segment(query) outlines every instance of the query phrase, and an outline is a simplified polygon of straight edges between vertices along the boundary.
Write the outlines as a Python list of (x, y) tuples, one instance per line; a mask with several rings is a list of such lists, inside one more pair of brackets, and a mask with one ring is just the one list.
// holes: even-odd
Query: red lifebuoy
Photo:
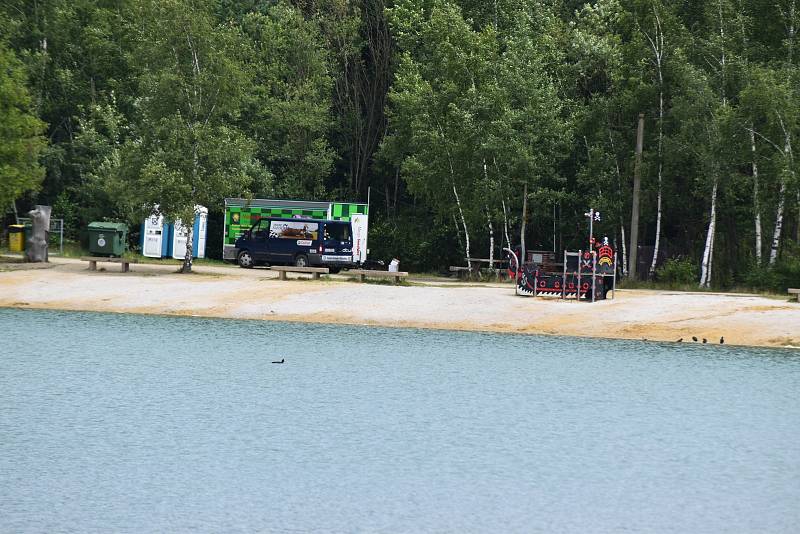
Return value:
[(539, 282), (539, 287), (543, 288), (546, 287), (546, 282), (543, 280)]
[(588, 282), (584, 282), (582, 285), (582, 289), (585, 290), (587, 290), (589, 286)]
[(556, 289), (560, 289), (560, 286), (561, 288), (560, 282), (556, 281), (554, 284), (554, 288)]

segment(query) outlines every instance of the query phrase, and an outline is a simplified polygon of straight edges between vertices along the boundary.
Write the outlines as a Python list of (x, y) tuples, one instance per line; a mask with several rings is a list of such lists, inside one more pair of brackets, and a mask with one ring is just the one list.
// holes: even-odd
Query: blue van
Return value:
[(309, 266), (327, 266), (333, 274), (344, 268), (356, 266), (353, 260), (352, 228), (349, 222), (341, 221), (289, 218), (262, 218), (235, 241), (236, 256), (239, 267), (250, 268), (259, 265), (282, 264), (302, 267)]

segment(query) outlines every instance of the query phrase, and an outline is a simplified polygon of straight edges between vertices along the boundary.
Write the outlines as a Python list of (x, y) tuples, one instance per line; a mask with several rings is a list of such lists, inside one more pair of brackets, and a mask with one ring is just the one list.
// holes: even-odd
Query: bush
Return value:
[(744, 273), (741, 280), (742, 284), (751, 289), (762, 290), (784, 293), (788, 287), (800, 287), (800, 251), (797, 247), (791, 248), (787, 247), (782, 258), (772, 267), (753, 264)]
[(676, 286), (697, 283), (699, 277), (697, 268), (693, 261), (689, 259), (681, 257), (668, 259), (656, 272), (656, 279), (660, 282)]

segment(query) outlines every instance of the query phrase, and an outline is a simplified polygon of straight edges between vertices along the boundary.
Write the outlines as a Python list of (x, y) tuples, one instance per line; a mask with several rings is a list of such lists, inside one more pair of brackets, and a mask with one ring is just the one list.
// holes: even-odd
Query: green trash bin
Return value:
[(89, 245), (89, 250), (92, 255), (105, 256), (122, 256), (126, 249), (128, 226), (122, 223), (104, 222), (93, 222), (88, 225)]

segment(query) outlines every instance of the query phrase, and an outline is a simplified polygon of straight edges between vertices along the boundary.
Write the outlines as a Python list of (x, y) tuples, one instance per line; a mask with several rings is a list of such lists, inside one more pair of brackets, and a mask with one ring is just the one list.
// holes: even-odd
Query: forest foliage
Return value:
[(799, 10), (795, 0), (600, 0), (588, 3), (558, 0), (1, 0), (0, 11), (0, 204), (24, 210), (34, 203), (52, 204), (74, 239), (92, 219), (122, 220), (136, 226), (154, 203), (168, 216), (189, 218), (194, 204), (204, 204), (219, 216), (225, 196), (322, 200), (371, 201), (370, 247), (373, 258), (399, 257), (407, 268), (434, 270), (467, 263), (466, 257), (500, 257), (502, 248), (519, 244), (523, 226), (528, 249), (585, 248), (588, 232), (585, 212), (592, 207), (603, 214), (595, 226), (596, 237), (608, 236), (623, 258), (629, 256), (636, 129), (639, 113), (645, 117), (638, 235), (638, 276), (675, 281), (693, 277), (701, 287), (749, 286), (776, 289), (800, 283), (800, 182), (798, 175), (800, 125)]

